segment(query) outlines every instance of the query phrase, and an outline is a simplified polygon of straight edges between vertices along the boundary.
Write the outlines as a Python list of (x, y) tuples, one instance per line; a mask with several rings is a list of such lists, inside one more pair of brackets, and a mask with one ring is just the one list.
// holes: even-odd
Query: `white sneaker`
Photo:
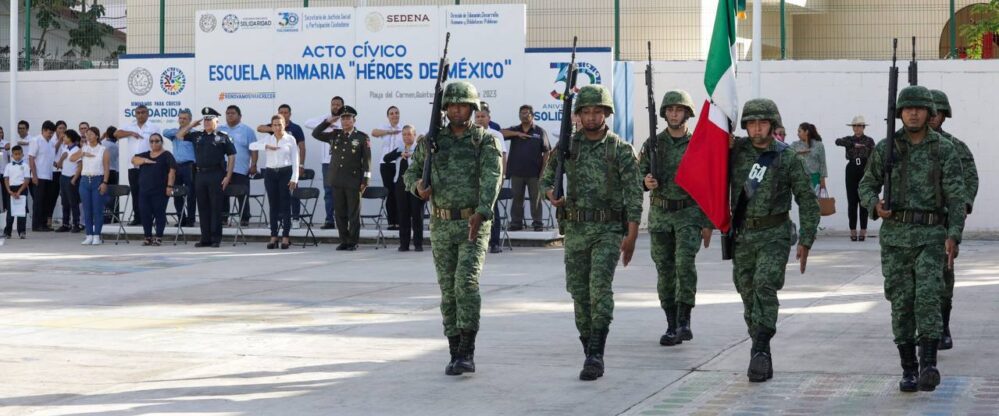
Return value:
[(94, 236), (90, 235), (87, 235), (85, 239), (81, 244), (82, 245), (92, 245), (93, 240)]
[(94, 245), (102, 245), (103, 242), (100, 236), (93, 236), (93, 238), (91, 244)]

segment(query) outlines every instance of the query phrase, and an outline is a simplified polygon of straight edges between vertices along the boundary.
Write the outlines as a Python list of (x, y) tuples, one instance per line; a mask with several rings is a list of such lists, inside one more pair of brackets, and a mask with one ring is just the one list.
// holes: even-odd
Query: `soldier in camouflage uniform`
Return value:
[(442, 105), (446, 111), (450, 123), (441, 129), (436, 139), (437, 148), (431, 169), (432, 187), (423, 188), (422, 179), (427, 148), (423, 140), (417, 146), (412, 163), (404, 176), (405, 188), (425, 200), (431, 200), (431, 237), (432, 251), (442, 296), (441, 309), (445, 334), (448, 338), (451, 360), (444, 371), (448, 376), (475, 372), (474, 358), (475, 338), (479, 328), (481, 302), (478, 282), (482, 269), (489, 238), (494, 203), (497, 198), (500, 186), (501, 157), (498, 138), (471, 122), (472, 111), (480, 109), (476, 88), (468, 82), (458, 81), (447, 85), (443, 94)]
[[(932, 117), (928, 124), (944, 139), (948, 140), (954, 145), (961, 163), (965, 188), (966, 206), (966, 215), (971, 213), (978, 190), (979, 182), (977, 169), (974, 158), (968, 146), (962, 141), (942, 129), (945, 119), (951, 117), (952, 113), (948, 97), (942, 90), (931, 90), (936, 108), (936, 116)], [(953, 268), (944, 267), (943, 278), (944, 289), (941, 301), (941, 311), (943, 330), (939, 346), (940, 351), (954, 348), (949, 326), (955, 280)]]
[(595, 380), (604, 373), (603, 354), (614, 307), (612, 285), (615, 268), (620, 257), (626, 267), (634, 252), (642, 210), (641, 178), (632, 146), (610, 131), (605, 122), (607, 116), (613, 113), (613, 101), (606, 87), (599, 85), (587, 85), (579, 90), (573, 112), (580, 116), (582, 128), (571, 136), (570, 156), (563, 161), (568, 189), (565, 196), (556, 200), (554, 190), (556, 165), (564, 155), (550, 159), (542, 178), (541, 184), (552, 204), (559, 208), (559, 223), (564, 229), (564, 239), (567, 289), (573, 298), (576, 324), (586, 357), (580, 376), (580, 380)]
[[(667, 318), (668, 328), (660, 340), (660, 345), (671, 346), (692, 339), (690, 310), (694, 307), (697, 282), (695, 259), (701, 240), (707, 249), (711, 235), (711, 225), (703, 212), (686, 191), (673, 180), (691, 137), (686, 125), (688, 119), (695, 116), (692, 100), (686, 91), (676, 90), (665, 93), (658, 113), (667, 121), (667, 127), (652, 140), (646, 141), (639, 156), (640, 173), (644, 175), (644, 189), (651, 191), (649, 219), (649, 230), (651, 238), (651, 254), (658, 273), (657, 289), (661, 305)], [(652, 174), (652, 162), (656, 165), (659, 181)], [(650, 151), (654, 146), (657, 160), (651, 160)]]
[(794, 243), (796, 231), (789, 215), (792, 194), (798, 205), (800, 226), (796, 258), (800, 261), (799, 270), (804, 274), (808, 255), (814, 241), (820, 216), (818, 202), (801, 160), (789, 146), (772, 138), (772, 129), (782, 124), (776, 103), (768, 99), (756, 99), (745, 102), (741, 124), (750, 137), (733, 139), (730, 157), (730, 187), (733, 201), (737, 201), (733, 224), (735, 233), (733, 263), (733, 279), (744, 305), (744, 318), (753, 341), (747, 377), (753, 382), (765, 382), (773, 376), (770, 340), (775, 335), (779, 304), (777, 293), (784, 285), (786, 267), (791, 247)]
[[(900, 355), (903, 374), (899, 386), (901, 391), (933, 391), (941, 380), (937, 367), (937, 351), (942, 329), (940, 302), (943, 290), (940, 272), (950, 262), (946, 258), (956, 256), (965, 217), (965, 197), (960, 160), (953, 144), (928, 127), (928, 120), (936, 114), (932, 93), (924, 87), (910, 85), (898, 94), (896, 117), (901, 118), (904, 127), (876, 145), (859, 188), (861, 204), (883, 219), (880, 234), (881, 254), (885, 296), (891, 303), (894, 340)], [(891, 210), (885, 210), (884, 202), (879, 196), (883, 185), (887, 140), (894, 140)], [(920, 346), (918, 362), (916, 354), (917, 339)]]

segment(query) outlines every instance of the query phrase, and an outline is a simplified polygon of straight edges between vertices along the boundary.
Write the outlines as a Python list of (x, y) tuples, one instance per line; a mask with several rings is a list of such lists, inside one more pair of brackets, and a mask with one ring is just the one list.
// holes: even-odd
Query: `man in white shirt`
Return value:
[[(500, 131), (490, 127), (491, 115), (488, 104), (484, 102), (480, 102), (480, 110), (475, 113), (475, 123), (484, 128), (491, 134), (502, 144), (501, 152), (502, 156), (502, 163), (501, 167), (504, 172), (505, 170), (509, 145), (507, 141), (502, 139), (503, 135)], [(489, 253), (502, 253), (503, 251), (500, 241), (501, 222), (500, 217), (498, 199), (494, 206), (494, 220), (491, 229), (491, 234), (489, 242)], [(503, 178), (502, 172), (501, 170), (501, 178)]]
[[(325, 186), (331, 158), (331, 151), (330, 144), (326, 142), (320, 142), (320, 153), (322, 156), (322, 171), (324, 186), (324, 197), (325, 219), (321, 229), (335, 229), (334, 203), (332, 186)], [(333, 120), (328, 129), (324, 132), (331, 132), (335, 129), (341, 129), (340, 115), (342, 115), (344, 106), (344, 101), (342, 97), (338, 96), (334, 96), (331, 100), (330, 109)], [(307, 120), (303, 125), (308, 129), (313, 129), (324, 121), (329, 116), (323, 115), (318, 117)]]
[(29, 166), (31, 171), (31, 191), (33, 199), (32, 212), (32, 231), (41, 232), (54, 231), (48, 224), (52, 212), (47, 209), (50, 199), (57, 198), (56, 190), (52, 183), (55, 158), (55, 147), (53, 143), (56, 127), (52, 121), (47, 120), (42, 124), (41, 136), (35, 137), (32, 141), (28, 155)]
[[(160, 133), (160, 128), (148, 122), (149, 114), (148, 106), (142, 105), (138, 105), (134, 110), (135, 121), (119, 129), (115, 133), (115, 137), (120, 140), (125, 138), (130, 146), (130, 150), (127, 154), (129, 161), (136, 155), (150, 150), (148, 142), (149, 136), (155, 133)], [(139, 171), (138, 166), (133, 165), (129, 168), (128, 175), (128, 183), (130, 187), (131, 195), (133, 216), (131, 221), (128, 225), (133, 226), (137, 226), (141, 224), (138, 208), (139, 182)], [(119, 145), (123, 144), (119, 140)]]
[[(378, 159), (381, 160), (387, 155), (397, 150), (403, 145), (402, 136), (402, 124), (400, 124), (400, 112), (398, 108), (394, 106), (390, 106), (387, 110), (387, 114), (388, 122), (377, 128), (373, 129), (371, 135), (382, 140), (382, 152)], [(399, 221), (395, 188), (396, 168), (396, 162), (386, 162), (383, 160), (380, 164), (380, 173), (383, 185), (388, 191), (388, 197), (386, 201), (386, 207), (388, 219), (388, 230), (399, 230), (398, 222)]]

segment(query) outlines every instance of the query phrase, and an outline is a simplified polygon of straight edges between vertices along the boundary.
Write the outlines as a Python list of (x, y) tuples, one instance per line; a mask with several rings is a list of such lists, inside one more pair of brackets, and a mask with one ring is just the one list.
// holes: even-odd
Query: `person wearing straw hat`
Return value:
[[(867, 232), (868, 211), (861, 205), (858, 190), (860, 181), (864, 174), (868, 159), (874, 149), (875, 141), (864, 133), (867, 124), (863, 115), (858, 115), (848, 124), (853, 130), (853, 134), (835, 140), (835, 145), (845, 147), (846, 151), (845, 155), (848, 162), (845, 173), (849, 223), (851, 241), (865, 241)], [(860, 232), (858, 237), (857, 228), (858, 217), (860, 224)]]

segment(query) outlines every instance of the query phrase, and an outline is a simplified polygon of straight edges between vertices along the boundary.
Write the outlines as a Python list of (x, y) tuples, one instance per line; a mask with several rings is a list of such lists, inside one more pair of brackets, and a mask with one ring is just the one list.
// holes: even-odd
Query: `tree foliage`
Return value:
[(999, 0), (991, 0), (987, 3), (979, 4), (972, 6), (972, 22), (960, 28), (961, 36), (965, 38), (969, 44), (967, 51), (967, 57), (970, 59), (981, 59), (983, 51), (983, 41), (984, 35), (990, 33), (995, 34), (999, 34)]

